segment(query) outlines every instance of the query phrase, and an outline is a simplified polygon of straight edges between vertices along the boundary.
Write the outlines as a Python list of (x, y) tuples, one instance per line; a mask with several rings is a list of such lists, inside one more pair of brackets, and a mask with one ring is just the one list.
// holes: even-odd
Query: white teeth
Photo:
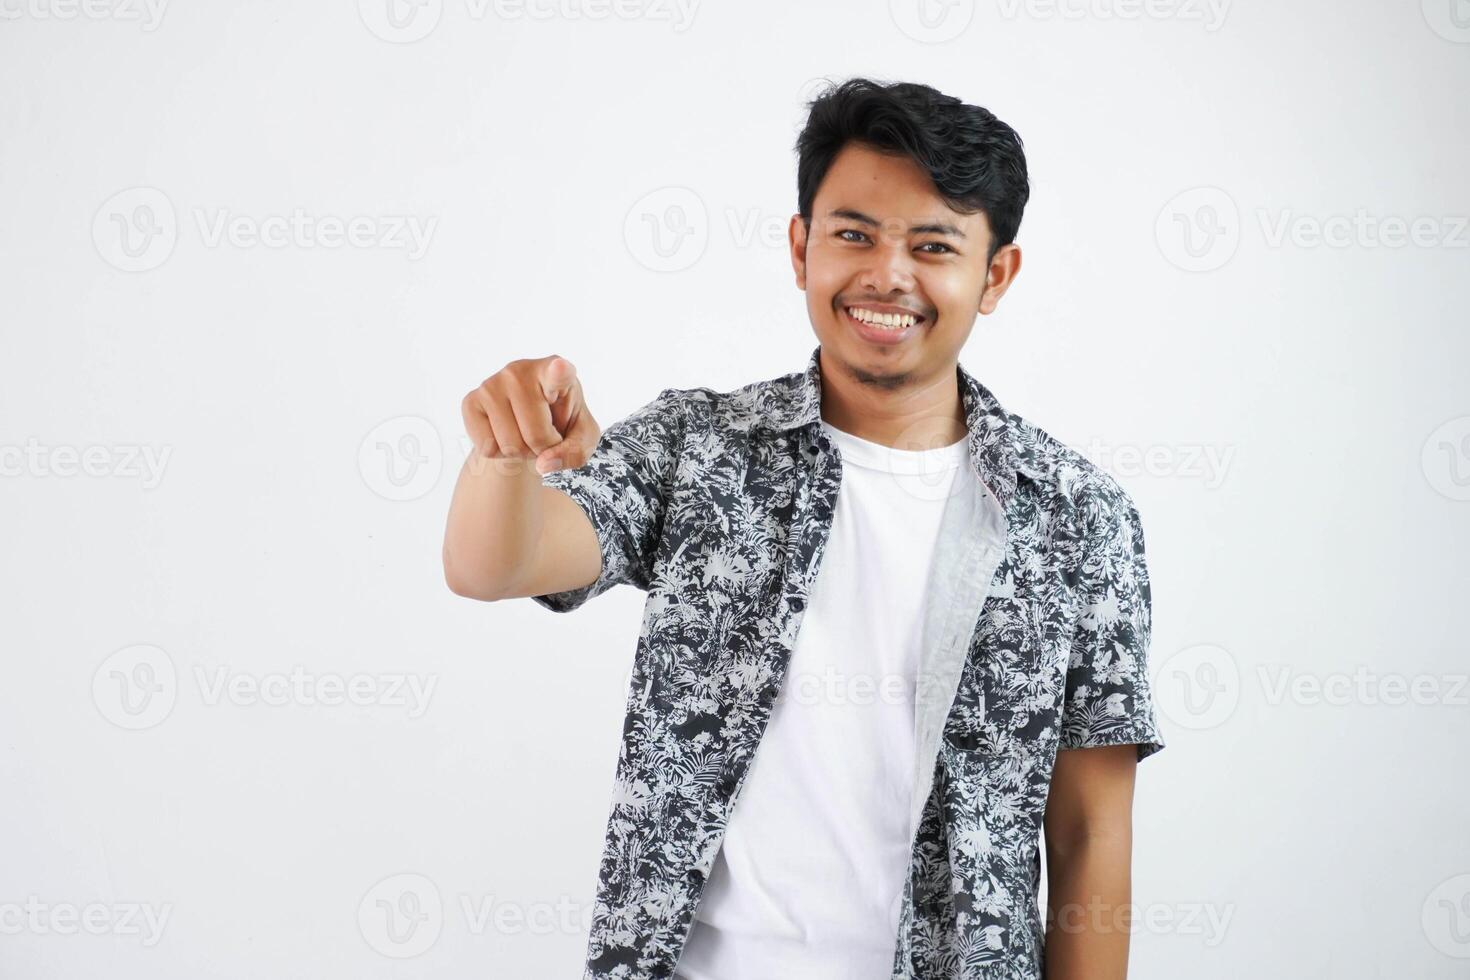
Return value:
[(918, 318), (912, 315), (904, 314), (882, 314), (859, 308), (848, 308), (848, 312), (853, 318), (877, 327), (895, 332), (911, 326), (918, 322)]

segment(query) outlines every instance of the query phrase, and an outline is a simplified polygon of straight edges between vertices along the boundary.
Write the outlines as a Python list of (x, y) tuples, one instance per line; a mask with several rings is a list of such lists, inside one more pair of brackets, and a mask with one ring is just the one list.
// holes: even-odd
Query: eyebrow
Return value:
[[(937, 222), (924, 224), (912, 225), (909, 229), (909, 234), (940, 234), (964, 239), (968, 237), (958, 227), (947, 223)], [(878, 227), (881, 222), (859, 211), (848, 208), (838, 208), (829, 212), (829, 217), (836, 218), (844, 218), (871, 227)]]

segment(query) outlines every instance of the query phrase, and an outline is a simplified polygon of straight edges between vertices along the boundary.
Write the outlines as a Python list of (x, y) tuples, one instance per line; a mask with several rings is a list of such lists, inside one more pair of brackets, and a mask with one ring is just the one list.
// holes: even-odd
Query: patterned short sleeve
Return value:
[(1151, 627), (1151, 595), (1141, 523), (1134, 503), (1115, 481), (1105, 476), (1097, 491), (1079, 502), (1088, 540), (1083, 542), (1084, 562), (1078, 580), (1078, 615), (1066, 682), (1061, 748), (1137, 744), (1139, 761), (1166, 747), (1156, 721), (1147, 664)]
[(568, 612), (619, 583), (628, 583), (646, 591), (652, 578), (652, 565), (663, 520), (667, 491), (678, 457), (684, 429), (679, 389), (665, 389), (657, 398), (605, 429), (586, 464), (544, 475), (541, 483), (564, 492), (584, 510), (595, 530), (601, 550), (601, 568), (597, 580), (582, 588), (531, 597), (540, 605), (557, 612)]

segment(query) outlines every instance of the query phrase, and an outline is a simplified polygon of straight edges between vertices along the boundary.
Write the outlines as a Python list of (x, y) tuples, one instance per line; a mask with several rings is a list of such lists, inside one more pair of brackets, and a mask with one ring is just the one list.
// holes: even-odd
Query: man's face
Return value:
[[(952, 369), (979, 313), (990, 313), (1020, 267), (1020, 252), (1015, 245), (1005, 246), (989, 261), (990, 228), (984, 213), (961, 215), (948, 207), (926, 174), (909, 158), (882, 154), (864, 145), (851, 142), (839, 152), (818, 189), (809, 232), (797, 214), (792, 220), (789, 235), (798, 287), (806, 291), (809, 316), (825, 355), (833, 356), (854, 378), (890, 389), (931, 380)], [(908, 312), (919, 318), (909, 326), (892, 327), (864, 322), (864, 310), (874, 313)]]

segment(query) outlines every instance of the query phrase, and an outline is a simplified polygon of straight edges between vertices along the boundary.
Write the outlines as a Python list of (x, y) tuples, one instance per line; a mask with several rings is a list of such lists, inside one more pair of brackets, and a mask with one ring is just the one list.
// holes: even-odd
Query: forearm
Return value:
[(443, 558), (446, 582), (456, 594), (489, 600), (513, 594), (518, 575), (528, 568), (541, 536), (544, 521), (541, 479), (530, 460), (511, 458), (490, 459), (473, 450), (461, 470), (453, 494), (445, 532)]
[(1131, 843), (1125, 833), (1107, 837), (1082, 838), (1062, 848), (1048, 849), (1048, 885), (1045, 980), (1126, 980), (1131, 923)]

